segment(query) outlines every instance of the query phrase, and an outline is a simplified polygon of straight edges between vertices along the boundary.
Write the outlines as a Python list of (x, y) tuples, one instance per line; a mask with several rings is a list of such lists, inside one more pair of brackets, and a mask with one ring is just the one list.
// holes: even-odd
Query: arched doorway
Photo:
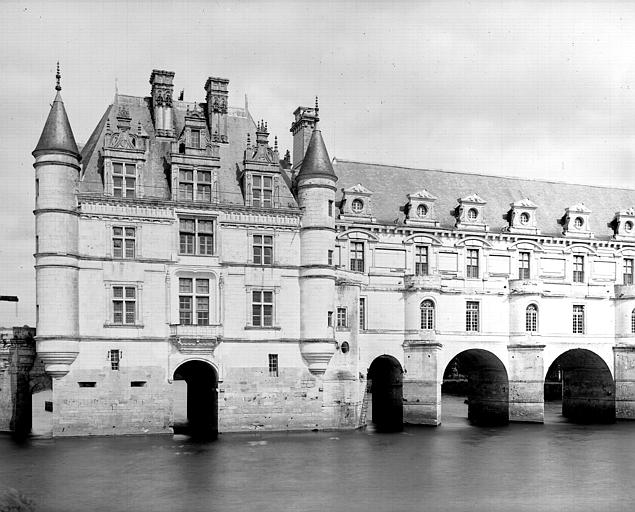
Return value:
[(369, 392), (371, 393), (371, 420), (378, 432), (394, 432), (403, 430), (403, 370), (398, 360), (388, 355), (383, 355), (376, 358), (372, 363), (368, 371)]
[(192, 437), (208, 439), (217, 437), (218, 431), (218, 397), (217, 391), (218, 379), (216, 371), (211, 365), (203, 361), (193, 360), (181, 364), (174, 372), (174, 381), (185, 381), (187, 388), (187, 397), (186, 401), (187, 417), (187, 423), (173, 426), (175, 433), (185, 434)]
[[(499, 425), (509, 423), (509, 388), (507, 372), (504, 365), (499, 358), (489, 351), (478, 349), (470, 349), (460, 353), (451, 360), (444, 372), (442, 388), (442, 396), (466, 397), (467, 406), (467, 418), (473, 425)], [(444, 397), (443, 404), (448, 403), (449, 399)]]
[(602, 358), (593, 352), (585, 349), (572, 349), (561, 354), (551, 365), (546, 375), (545, 382), (545, 402), (562, 400), (562, 416), (573, 422), (580, 423), (611, 423), (615, 421), (615, 382), (609, 368)]

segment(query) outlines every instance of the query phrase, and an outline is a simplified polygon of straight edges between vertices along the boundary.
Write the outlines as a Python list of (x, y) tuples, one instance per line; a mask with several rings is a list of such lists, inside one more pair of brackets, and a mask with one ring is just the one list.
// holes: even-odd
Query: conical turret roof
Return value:
[(33, 153), (34, 157), (46, 152), (59, 152), (71, 154), (79, 158), (79, 152), (65, 109), (59, 90), (58, 90), (38, 143)]
[(316, 176), (331, 178), (336, 182), (337, 178), (320, 131), (316, 126), (311, 137), (306, 153), (302, 162), (300, 170), (297, 176), (297, 179)]

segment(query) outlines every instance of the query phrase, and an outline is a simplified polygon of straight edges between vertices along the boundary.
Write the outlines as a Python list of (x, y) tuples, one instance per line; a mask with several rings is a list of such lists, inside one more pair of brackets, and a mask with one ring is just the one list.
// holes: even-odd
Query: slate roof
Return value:
[[(143, 177), (144, 197), (149, 198), (170, 199), (168, 175), (165, 171), (167, 157), (171, 150), (171, 141), (157, 140), (151, 116), (149, 97), (139, 97), (123, 95), (117, 95), (113, 103), (109, 105), (81, 152), (84, 164), (80, 192), (103, 194), (103, 174), (101, 153), (107, 122), (114, 131), (117, 126), (117, 115), (119, 107), (125, 106), (131, 118), (131, 132), (136, 133), (138, 123), (148, 135), (149, 150), (145, 173)], [(253, 136), (256, 130), (256, 124), (246, 109), (229, 107), (227, 117), (227, 133), (229, 144), (219, 144), (220, 163), (221, 167), (218, 171), (220, 202), (244, 206), (244, 199), (238, 176), (243, 168), (243, 160), (248, 132)], [(185, 114), (188, 108), (204, 108), (205, 104), (173, 100), (173, 126), (176, 137), (180, 136), (185, 123)], [(280, 194), (282, 206), (297, 207), (296, 201), (284, 185)]]
[(372, 214), (379, 223), (402, 224), (405, 218), (403, 207), (408, 201), (407, 195), (422, 189), (426, 190), (438, 198), (435, 204), (436, 215), (441, 228), (452, 229), (455, 225), (454, 211), (458, 204), (458, 199), (476, 193), (487, 202), (484, 207), (484, 221), (492, 232), (500, 232), (508, 223), (505, 217), (510, 209), (510, 203), (528, 198), (538, 206), (536, 213), (538, 227), (543, 235), (558, 236), (562, 234), (562, 227), (558, 222), (564, 217), (565, 209), (581, 202), (592, 211), (589, 218), (590, 228), (596, 239), (609, 239), (614, 232), (606, 225), (613, 220), (615, 213), (635, 205), (635, 190), (573, 184), (557, 182), (446, 171), (409, 168), (334, 159), (334, 169), (339, 178), (337, 201), (342, 200), (342, 190), (359, 183), (373, 192), (371, 199)]
[(337, 181), (337, 177), (335, 174), (324, 142), (320, 131), (316, 124), (316, 128), (313, 131), (305, 154), (297, 178), (324, 177), (331, 178)]
[(58, 90), (48, 116), (43, 130), (37, 145), (33, 153), (34, 157), (43, 152), (60, 152), (78, 156), (79, 152), (65, 109), (59, 90)]

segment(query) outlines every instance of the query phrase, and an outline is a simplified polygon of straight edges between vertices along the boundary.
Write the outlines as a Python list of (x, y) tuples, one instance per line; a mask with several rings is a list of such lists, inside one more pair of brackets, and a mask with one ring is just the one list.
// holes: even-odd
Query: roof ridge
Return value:
[(515, 176), (492, 174), (453, 170), (439, 169), (422, 168), (367, 162), (333, 157), (333, 162), (338, 163), (343, 162), (350, 163), (386, 167), (395, 169), (399, 169), (419, 171), (431, 171), (449, 174), (469, 175), (507, 179), (526, 182), (535, 182), (548, 183), (562, 185), (572, 185), (591, 188), (600, 188), (614, 190), (635, 191), (635, 185), (633, 188), (621, 187), (614, 187), (605, 185), (587, 184), (564, 181), (552, 180), (536, 178), (523, 178)]

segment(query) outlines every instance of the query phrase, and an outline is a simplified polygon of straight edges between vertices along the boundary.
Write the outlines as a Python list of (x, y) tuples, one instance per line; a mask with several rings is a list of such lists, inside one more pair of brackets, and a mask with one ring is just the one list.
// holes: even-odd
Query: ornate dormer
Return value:
[(229, 79), (214, 77), (209, 77), (204, 86), (206, 93), (207, 115), (211, 137), (213, 142), (228, 143), (227, 123), (228, 101), (228, 87)]
[(538, 228), (536, 215), (537, 205), (527, 198), (511, 203), (510, 204), (510, 210), (507, 217), (509, 224), (504, 230), (511, 233), (530, 234), (540, 234), (540, 230)]
[(459, 204), (455, 211), (455, 216), (457, 220), (456, 225), (457, 229), (480, 231), (488, 231), (488, 227), (485, 223), (484, 214), (484, 207), (486, 203), (481, 197), (476, 194), (471, 194), (471, 195), (458, 199)]
[(581, 202), (566, 209), (562, 222), (563, 226), (563, 235), (567, 236), (585, 238), (593, 238), (594, 236), (590, 228), (589, 218), (591, 211)]
[(174, 72), (156, 69), (152, 71), (150, 79), (151, 89), (152, 110), (155, 132), (158, 137), (173, 137), (173, 100), (172, 102)]
[(343, 220), (370, 222), (374, 222), (377, 220), (372, 217), (372, 206), (371, 199), (373, 192), (367, 189), (360, 184), (342, 190), (343, 196), (339, 218)]
[(268, 138), (269, 134), (267, 124), (262, 120), (256, 126), (256, 142), (252, 144), (250, 135), (248, 135), (247, 144), (244, 154), (243, 165), (244, 169), (241, 177), (244, 194), (245, 205), (263, 208), (280, 207), (281, 176), (280, 171), (280, 161), (276, 136), (273, 149), (269, 145)]
[(117, 107), (116, 122), (117, 130), (112, 130), (110, 120), (107, 121), (104, 137), (103, 154), (104, 176), (104, 194), (125, 198), (135, 198), (144, 196), (141, 184), (146, 158), (147, 143), (148, 135), (138, 120), (134, 123), (127, 105), (114, 105)]
[(615, 240), (630, 241), (635, 241), (635, 208), (632, 207), (618, 212), (617, 211), (613, 220), (609, 225), (613, 229), (614, 233), (613, 237)]
[(409, 200), (405, 208), (406, 216), (405, 224), (409, 224), (430, 227), (436, 227), (440, 224), (436, 219), (436, 213), (434, 209), (434, 204), (438, 197), (423, 189), (407, 196)]
[(212, 143), (207, 127), (204, 111), (197, 105), (187, 105), (184, 121), (184, 126), (178, 139), (173, 142), (169, 159), (171, 174), (171, 181), (172, 199), (178, 201), (215, 202), (219, 201), (218, 172), (220, 165), (219, 148), (217, 144)]

